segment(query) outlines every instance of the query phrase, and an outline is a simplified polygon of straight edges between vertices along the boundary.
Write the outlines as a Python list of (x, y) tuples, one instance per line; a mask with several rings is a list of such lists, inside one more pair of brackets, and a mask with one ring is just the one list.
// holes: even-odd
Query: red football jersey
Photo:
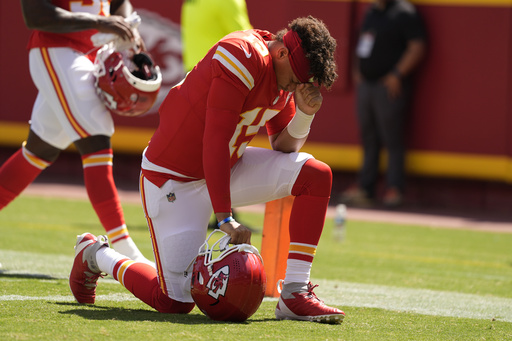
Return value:
[[(276, 77), (267, 43), (272, 37), (268, 31), (254, 30), (247, 30), (232, 33), (220, 40), (186, 77), (183, 82), (172, 88), (159, 109), (160, 123), (150, 142), (145, 154), (148, 160), (156, 165), (194, 179), (206, 179), (215, 212), (229, 212), (231, 208), (229, 185), (230, 169), (243, 154), (246, 147), (258, 132), (261, 127), (265, 125), (269, 136), (278, 133), (285, 128), (295, 113), (294, 93), (278, 90)], [(173, 176), (162, 173), (143, 171), (148, 179), (159, 186)]]
[[(60, 33), (56, 33), (34, 30), (31, 35), (27, 48), (30, 49), (36, 47), (69, 47), (86, 54), (88, 54), (97, 48), (92, 43), (90, 37), (99, 31), (93, 29), (78, 32)], [(110, 15), (110, 4), (111, 0), (84, 0), (80, 1), (66, 0), (52, 0), (52, 4), (56, 6), (72, 12), (84, 12), (97, 15), (108, 16)]]

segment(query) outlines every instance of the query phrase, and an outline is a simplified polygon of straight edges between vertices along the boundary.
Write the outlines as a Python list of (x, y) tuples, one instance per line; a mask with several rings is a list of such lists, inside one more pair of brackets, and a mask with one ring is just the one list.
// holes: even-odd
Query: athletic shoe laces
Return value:
[(307, 292), (306, 296), (312, 298), (313, 298), (323, 303), (323, 301), (319, 299), (313, 291), (314, 288), (318, 287), (318, 285), (312, 285), (312, 284), (310, 281), (307, 286)]
[(84, 286), (92, 289), (93, 288), (97, 287), (97, 282), (100, 277), (104, 279), (104, 275), (101, 273), (99, 273), (85, 272), (86, 277), (84, 281)]

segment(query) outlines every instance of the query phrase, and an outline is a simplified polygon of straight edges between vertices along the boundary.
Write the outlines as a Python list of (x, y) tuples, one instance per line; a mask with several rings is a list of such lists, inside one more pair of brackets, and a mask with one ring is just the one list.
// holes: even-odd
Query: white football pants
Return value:
[(29, 53), (29, 62), (32, 79), (39, 91), (33, 109), (31, 119), (31, 128), (38, 136), (51, 145), (62, 150), (67, 148), (72, 142), (89, 136), (98, 135), (112, 136), (114, 132), (114, 124), (110, 113), (105, 107), (96, 92), (93, 73), (94, 65), (86, 56), (69, 48), (32, 48)]
[[(212, 212), (212, 206), (205, 180), (189, 182), (167, 181), (160, 189), (145, 178), (141, 177), (141, 194), (148, 220), (148, 224), (151, 234), (159, 279), (164, 282), (169, 298), (183, 302), (193, 302), (190, 292), (190, 281), (191, 273), (186, 274), (187, 269), (193, 259), (197, 256), (199, 248), (205, 241), (207, 228)], [(242, 157), (232, 169), (231, 174), (231, 198), (233, 207), (238, 207), (262, 203), (285, 197), (291, 194), (292, 188), (303, 165), (312, 156), (305, 153), (284, 153), (262, 148), (248, 147)]]

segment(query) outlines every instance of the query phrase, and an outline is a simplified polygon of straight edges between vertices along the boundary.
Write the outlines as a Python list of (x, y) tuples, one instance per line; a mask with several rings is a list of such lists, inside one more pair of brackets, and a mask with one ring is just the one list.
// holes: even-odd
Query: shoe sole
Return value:
[(343, 314), (331, 314), (311, 316), (310, 315), (304, 316), (297, 315), (292, 312), (281, 300), (281, 298), (279, 298), (278, 306), (275, 311), (275, 315), (278, 320), (297, 320), (315, 322), (322, 323), (335, 324), (339, 324), (343, 322), (345, 315)]
[(311, 316), (290, 316), (276, 310), (275, 315), (278, 320), (297, 320), (315, 322), (319, 323), (336, 324), (340, 324), (343, 322), (345, 315), (340, 314)]

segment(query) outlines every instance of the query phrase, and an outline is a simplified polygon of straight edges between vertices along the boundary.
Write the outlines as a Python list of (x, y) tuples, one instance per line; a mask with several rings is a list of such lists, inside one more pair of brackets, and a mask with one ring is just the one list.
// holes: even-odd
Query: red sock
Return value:
[(0, 210), (6, 206), (20, 194), (29, 184), (33, 182), (40, 173), (51, 164), (47, 161), (40, 159), (29, 151), (24, 146), (20, 149), (9, 158), (0, 168)]
[(114, 266), (113, 277), (118, 281), (133, 294), (142, 301), (152, 307), (156, 310), (163, 313), (173, 313), (184, 314), (188, 313), (194, 308), (195, 304), (176, 301), (168, 297), (163, 291), (159, 284), (157, 276), (156, 269), (146, 263), (136, 262), (126, 258), (121, 260)]
[(289, 228), (290, 238), (290, 251), (287, 259), (294, 259), (312, 262), (323, 228), (325, 221), (326, 213), (330, 197), (332, 182), (332, 172), (328, 165), (315, 159), (310, 159), (304, 164), (292, 189), (292, 193), (295, 197), (291, 212)]
[(112, 149), (105, 149), (94, 153), (83, 155), (82, 158), (85, 185), (90, 201), (104, 228), (108, 232), (125, 224), (123, 213), (120, 201), (113, 177), (112, 164), (113, 156)]

